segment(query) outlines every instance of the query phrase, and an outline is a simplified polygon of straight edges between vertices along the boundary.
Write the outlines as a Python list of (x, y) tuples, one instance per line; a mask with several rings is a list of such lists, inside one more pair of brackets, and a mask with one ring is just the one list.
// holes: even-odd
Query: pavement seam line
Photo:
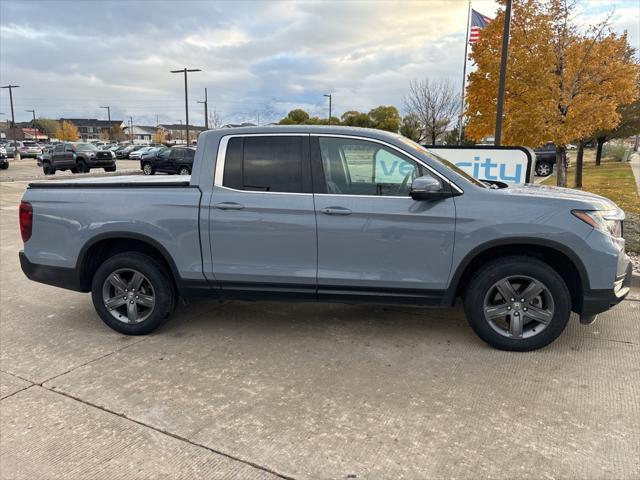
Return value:
[(145, 337), (136, 341), (134, 341), (120, 348), (111, 351), (101, 356), (92, 359), (82, 364), (77, 365), (64, 372), (55, 375), (51, 377), (40, 382), (31, 382), (37, 385), (44, 387), (44, 383), (51, 381), (74, 371), (79, 368), (89, 365), (92, 363), (103, 359), (120, 352), (128, 348), (143, 342), (149, 339)]
[(0, 402), (1, 402), (15, 395), (32, 387), (36, 386), (35, 384), (31, 384), (14, 392), (4, 397), (0, 398)]
[(69, 393), (42, 385), (37, 385), (48, 391), (57, 394), (102, 411), (116, 416), (159, 433), (189, 444), (193, 446), (202, 448), (212, 453), (217, 454), (260, 470), (285, 480), (298, 480), (293, 477), (277, 472), (269, 468), (224, 452), (193, 441), (185, 437), (153, 426), (129, 417), (122, 413), (119, 413), (75, 396)]

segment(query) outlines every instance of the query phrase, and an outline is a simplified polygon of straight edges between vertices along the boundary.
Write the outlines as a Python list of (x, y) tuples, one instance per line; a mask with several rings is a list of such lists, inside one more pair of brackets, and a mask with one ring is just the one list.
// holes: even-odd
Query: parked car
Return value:
[(134, 176), (31, 183), (20, 204), (19, 215), (24, 248), (19, 255), (23, 272), (33, 280), (91, 294), (96, 311), (107, 325), (124, 334), (147, 334), (169, 319), (180, 296), (209, 295), (220, 298), (269, 299), (308, 299), (324, 301), (394, 303), (441, 307), (450, 306), (462, 295), (467, 319), (479, 337), (496, 348), (519, 351), (533, 350), (551, 343), (565, 328), (573, 309), (585, 324), (626, 297), (630, 289), (632, 269), (622, 236), (624, 214), (611, 200), (584, 192), (533, 185), (491, 188), (408, 139), (388, 132), (340, 127), (282, 126), (211, 130), (201, 134), (191, 178)]
[(116, 150), (116, 158), (121, 159), (128, 159), (131, 152), (137, 151), (143, 147), (142, 145), (130, 145), (120, 150)]
[(18, 149), (19, 153), (22, 158), (26, 158), (30, 157), (35, 158), (42, 153), (42, 149), (36, 142), (32, 141), (23, 141), (21, 146)]
[(93, 168), (102, 168), (107, 172), (112, 172), (116, 171), (116, 163), (110, 152), (100, 150), (91, 143), (71, 143), (67, 142), (56, 145), (52, 151), (50, 160), (43, 159), (42, 164), (44, 175), (52, 175), (59, 170), (63, 171), (70, 170), (74, 173), (83, 173), (88, 172)]
[(534, 150), (536, 156), (535, 171), (536, 175), (545, 177), (551, 175), (554, 169), (556, 162), (556, 146), (551, 142), (549, 142), (544, 145), (539, 147)]
[(0, 145), (0, 169), (8, 169), (9, 165), (8, 157), (7, 156), (5, 147)]
[(54, 146), (51, 146), (43, 148), (42, 154), (37, 157), (37, 165), (42, 167), (44, 162), (47, 161), (51, 162), (52, 155), (54, 148)]
[(134, 160), (140, 160), (143, 154), (151, 150), (154, 147), (147, 146), (145, 146), (141, 148), (133, 151), (129, 153), (129, 159)]
[(7, 157), (13, 158), (15, 156), (15, 152), (20, 150), (18, 149), (22, 146), (22, 142), (18, 141), (14, 142), (15, 141), (11, 141), (7, 143), (6, 142), (5, 147)]
[(145, 175), (153, 175), (158, 172), (163, 173), (186, 175), (190, 175), (193, 167), (193, 162), (195, 153), (195, 149), (188, 147), (173, 147), (161, 149), (153, 155), (145, 156), (141, 161), (141, 169)]

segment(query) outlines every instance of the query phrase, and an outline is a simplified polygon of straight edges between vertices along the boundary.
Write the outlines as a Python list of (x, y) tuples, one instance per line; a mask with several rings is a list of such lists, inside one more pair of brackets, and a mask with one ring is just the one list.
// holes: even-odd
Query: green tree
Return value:
[(371, 127), (371, 121), (369, 116), (365, 113), (360, 112), (354, 110), (345, 112), (341, 117), (342, 124), (348, 126), (359, 127), (363, 127), (367, 128)]
[(55, 120), (46, 118), (38, 118), (35, 122), (35, 128), (36, 128), (50, 138), (55, 137), (56, 131), (59, 126), (59, 122)]
[(417, 115), (413, 113), (410, 113), (403, 117), (402, 122), (400, 128), (400, 134), (416, 142), (420, 142), (423, 138), (419, 119)]
[(395, 133), (397, 133), (400, 127), (401, 119), (399, 112), (395, 106), (380, 106), (371, 110), (368, 115), (370, 120), (370, 124), (372, 128), (389, 131)]
[[(594, 135), (597, 142), (596, 159), (596, 165), (599, 166), (601, 162), (602, 148), (607, 141), (614, 139), (631, 137), (629, 136), (640, 134), (640, 94), (638, 94), (638, 99), (630, 104), (619, 106), (618, 111), (620, 118), (620, 122), (618, 126), (613, 129), (600, 131)], [(638, 89), (640, 92), (640, 85)]]
[(309, 114), (305, 111), (301, 109), (294, 109), (289, 112), (286, 117), (280, 120), (279, 124), (287, 125), (288, 124), (303, 124), (307, 122), (310, 118)]

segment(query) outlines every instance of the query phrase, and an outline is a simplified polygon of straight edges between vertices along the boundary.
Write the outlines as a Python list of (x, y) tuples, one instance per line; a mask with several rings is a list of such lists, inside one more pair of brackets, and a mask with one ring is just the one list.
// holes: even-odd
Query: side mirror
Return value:
[(446, 196), (446, 192), (441, 182), (437, 179), (430, 175), (425, 175), (415, 179), (412, 183), (410, 191), (410, 196), (415, 200), (433, 200), (442, 198)]

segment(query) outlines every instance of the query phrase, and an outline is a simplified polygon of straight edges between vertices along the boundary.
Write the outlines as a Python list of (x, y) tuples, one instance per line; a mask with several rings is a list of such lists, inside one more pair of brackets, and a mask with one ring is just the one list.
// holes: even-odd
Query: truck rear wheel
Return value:
[(53, 169), (50, 163), (51, 162), (44, 162), (43, 165), (43, 173), (46, 175), (51, 175), (55, 174), (55, 169)]
[(541, 176), (545, 177), (551, 175), (553, 169), (552, 165), (548, 162), (546, 162), (542, 161), (537, 163), (535, 168), (537, 176)]
[(548, 265), (537, 259), (524, 256), (511, 256), (492, 261), (478, 270), (471, 279), (464, 300), (465, 313), (472, 328), (480, 338), (493, 347), (504, 350), (517, 351), (529, 351), (544, 347), (554, 341), (566, 327), (571, 311), (570, 293), (562, 277)]
[(89, 171), (86, 164), (84, 160), (78, 160), (76, 166), (76, 172), (79, 173), (84, 173)]
[(124, 252), (108, 259), (97, 269), (92, 282), (92, 299), (97, 313), (108, 326), (121, 333), (129, 335), (142, 335), (150, 333), (164, 323), (170, 316), (174, 307), (176, 296), (168, 272), (152, 257), (136, 252)]

